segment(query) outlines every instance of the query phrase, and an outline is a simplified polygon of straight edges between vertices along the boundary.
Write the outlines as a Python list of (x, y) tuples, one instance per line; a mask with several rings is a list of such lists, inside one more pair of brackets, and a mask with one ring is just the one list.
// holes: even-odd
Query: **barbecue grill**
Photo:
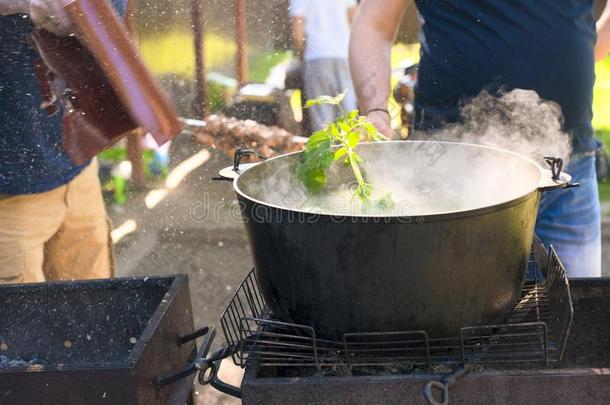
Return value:
[[(215, 366), (207, 380), (217, 389), (241, 398), (243, 404), (365, 404), (442, 403), (465, 404), (513, 403), (528, 404), (551, 403), (602, 403), (610, 400), (610, 359), (606, 351), (610, 344), (610, 333), (607, 328), (610, 311), (606, 297), (610, 292), (610, 280), (575, 280), (569, 284), (563, 267), (552, 247), (548, 250), (536, 242), (529, 263), (527, 281), (519, 300), (506, 323), (495, 325), (463, 326), (458, 337), (432, 338), (423, 330), (345, 334), (339, 342), (320, 338), (311, 326), (275, 321), (260, 292), (255, 274), (251, 272), (237, 290), (221, 317), (220, 322), (226, 345), (207, 359)], [(216, 375), (221, 359), (230, 356), (236, 364), (246, 369), (241, 387), (232, 387), (220, 381)]]
[[(451, 386), (448, 401), (443, 402), (437, 397), (439, 403), (463, 404), (475, 405), (480, 404), (599, 404), (608, 403), (610, 399), (610, 333), (609, 329), (610, 309), (610, 279), (586, 280), (570, 280), (571, 293), (574, 305), (574, 319), (562, 362), (551, 362), (547, 368), (542, 362), (528, 366), (524, 363), (501, 367), (479, 366), (454, 382)], [(246, 371), (241, 387), (243, 404), (294, 405), (309, 404), (418, 404), (429, 404), (424, 397), (424, 388), (429, 381), (447, 381), (445, 375), (427, 372), (418, 373), (401, 371), (378, 373), (367, 371), (331, 377), (318, 373), (310, 373), (304, 377), (298, 377), (278, 367), (249, 366)]]
[(181, 370), (191, 368), (192, 362), (204, 355), (209, 345), (204, 343), (197, 354), (195, 339), (206, 333), (209, 329), (194, 330), (187, 276), (155, 277), (0, 286), (0, 404), (49, 404), (75, 405), (90, 404), (136, 404), (141, 405), (168, 404), (184, 405), (191, 398), (192, 378), (174, 378)]
[[(610, 327), (610, 279), (567, 281), (564, 269), (554, 251), (536, 243), (531, 253), (526, 285), (505, 324), (463, 326), (457, 336), (435, 337), (424, 330), (348, 333), (335, 341), (319, 335), (312, 326), (277, 321), (261, 294), (255, 272), (251, 272), (234, 293), (219, 321), (225, 344), (217, 351), (207, 354), (215, 334), (211, 328), (194, 329), (186, 276), (154, 277), (9, 286), (0, 286), (0, 404), (60, 403), (65, 404), (183, 404), (191, 400), (193, 377), (227, 394), (241, 398), (243, 404), (404, 404), (473, 404), (606, 403), (610, 398)], [(217, 375), (223, 359), (230, 358), (246, 372), (240, 388), (223, 383)], [(195, 338), (206, 335), (198, 350)]]

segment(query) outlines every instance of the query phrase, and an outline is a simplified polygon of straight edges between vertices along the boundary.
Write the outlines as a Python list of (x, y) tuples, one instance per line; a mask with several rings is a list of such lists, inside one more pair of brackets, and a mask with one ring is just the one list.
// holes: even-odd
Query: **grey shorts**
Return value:
[[(320, 96), (325, 95), (334, 96), (346, 90), (347, 94), (343, 103), (343, 107), (347, 112), (356, 109), (356, 97), (351, 78), (348, 60), (340, 58), (325, 58), (304, 62), (304, 87), (306, 99), (314, 99)], [(326, 123), (330, 122), (335, 120), (339, 114), (339, 109), (332, 106), (325, 105), (312, 107), (309, 111), (312, 129), (313, 132), (322, 129)]]

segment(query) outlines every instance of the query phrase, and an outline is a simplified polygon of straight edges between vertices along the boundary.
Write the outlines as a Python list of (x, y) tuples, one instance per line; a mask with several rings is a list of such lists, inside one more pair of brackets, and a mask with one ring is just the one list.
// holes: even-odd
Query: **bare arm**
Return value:
[(0, 15), (21, 14), (28, 14), (35, 25), (54, 33), (62, 35), (66, 35), (70, 33), (71, 28), (71, 24), (67, 16), (64, 11), (64, 6), (75, 0), (0, 0)]
[(595, 47), (595, 61), (598, 61), (604, 58), (610, 51), (610, 1), (608, 1), (604, 9), (602, 14), (597, 22), (596, 26), (597, 36), (597, 41)]
[[(373, 109), (386, 109), (390, 93), (391, 65), (390, 67), (391, 48), (404, 13), (408, 5), (407, 0), (363, 0), (358, 8), (354, 21), (350, 43), (350, 64), (352, 76), (359, 103), (360, 112), (364, 114)], [(378, 130), (387, 136), (392, 136), (392, 132), (389, 115), (382, 111), (370, 112), (367, 118), (376, 126)]]
[(305, 18), (301, 16), (296, 16), (292, 18), (292, 22), (294, 45), (294, 52), (298, 55), (300, 59), (303, 59), (304, 54), (305, 40), (305, 32), (304, 28), (305, 24)]

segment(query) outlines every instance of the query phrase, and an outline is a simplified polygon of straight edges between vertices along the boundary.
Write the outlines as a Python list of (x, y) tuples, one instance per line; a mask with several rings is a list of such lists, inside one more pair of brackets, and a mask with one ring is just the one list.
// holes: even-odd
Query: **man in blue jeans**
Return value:
[[(597, 24), (594, 19), (594, 0), (500, 0), (492, 1), (470, 0), (415, 0), (421, 19), (421, 57), (415, 94), (415, 129), (427, 131), (439, 129), (445, 124), (460, 121), (460, 107), (484, 90), (496, 94), (514, 89), (535, 90), (543, 99), (555, 102), (561, 107), (565, 120), (563, 129), (573, 137), (573, 152), (567, 170), (581, 188), (554, 191), (543, 195), (535, 231), (545, 244), (553, 244), (571, 277), (596, 277), (601, 275), (601, 245), (600, 212), (593, 151), (598, 147), (591, 124), (595, 58), (600, 59), (608, 52), (610, 32), (609, 5)], [(390, 90), (390, 51), (396, 32), (409, 0), (363, 0), (355, 17), (350, 45), (350, 64), (361, 111), (370, 112), (367, 117), (384, 134), (391, 136), (390, 118), (386, 108)]]

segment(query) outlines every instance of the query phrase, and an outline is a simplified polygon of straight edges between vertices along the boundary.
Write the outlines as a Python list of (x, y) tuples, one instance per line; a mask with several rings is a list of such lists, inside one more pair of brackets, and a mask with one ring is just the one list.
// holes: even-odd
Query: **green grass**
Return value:
[[(110, 162), (115, 163), (120, 163), (120, 162), (128, 159), (127, 151), (126, 148), (116, 146), (109, 149), (102, 151), (98, 156), (99, 159)], [(143, 153), (145, 162), (153, 161), (154, 156), (154, 151), (146, 149)]]
[[(596, 135), (603, 143), (607, 151), (610, 151), (610, 57), (607, 57), (596, 64), (596, 83), (594, 89), (593, 114), (593, 125), (595, 129)], [(610, 201), (610, 182), (599, 182), (599, 192), (600, 200), (604, 202)]]
[[(98, 159), (101, 161), (113, 164), (114, 165), (126, 160), (128, 160), (128, 156), (126, 148), (121, 146), (115, 146), (111, 148), (106, 150), (105, 150), (98, 155)], [(155, 158), (155, 151), (146, 148), (143, 152), (143, 156), (144, 172), (148, 179), (155, 179), (155, 175), (153, 175), (150, 169), (151, 164)]]
[(602, 133), (606, 146), (610, 146), (610, 57), (608, 57), (596, 64), (596, 83), (594, 89), (593, 114), (593, 125), (597, 133)]
[[(144, 38), (140, 42), (139, 46), (142, 57), (149, 68), (156, 75), (166, 75), (170, 74), (185, 77), (191, 77), (195, 70), (195, 57), (192, 33), (175, 31), (164, 35)], [(219, 69), (233, 62), (236, 46), (233, 40), (210, 33), (206, 33), (204, 48), (204, 58), (208, 71)]]
[[(195, 70), (195, 60), (192, 33), (175, 31), (161, 36), (143, 38), (139, 45), (142, 56), (149, 69), (156, 75), (175, 75), (183, 77), (191, 77)], [(233, 65), (236, 51), (236, 46), (233, 39), (220, 36), (213, 33), (205, 33), (204, 56), (207, 71), (224, 70)], [(249, 57), (249, 81), (264, 82), (273, 66), (286, 60), (291, 57), (291, 52), (259, 49), (250, 45), (247, 50)]]
[(599, 184), (598, 182), (600, 200), (603, 201), (609, 201), (610, 199), (610, 183), (608, 182), (600, 182)]
[(292, 58), (292, 52), (288, 51), (272, 51), (270, 52), (260, 52), (255, 54), (250, 58), (249, 65), (249, 81), (259, 83), (264, 83), (269, 75), (272, 68), (277, 65), (286, 61)]

